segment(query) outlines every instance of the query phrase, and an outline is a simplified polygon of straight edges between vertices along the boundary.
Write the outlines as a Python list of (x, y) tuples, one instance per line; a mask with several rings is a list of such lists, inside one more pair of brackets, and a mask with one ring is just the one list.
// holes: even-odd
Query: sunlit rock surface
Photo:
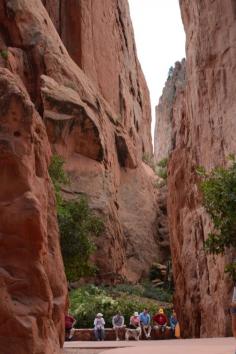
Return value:
[[(235, 52), (236, 34), (235, 25), (236, 8), (232, 1), (195, 1), (181, 0), (180, 5), (187, 38), (186, 48), (187, 52), (185, 86), (177, 93), (168, 107), (168, 94), (175, 89), (168, 80), (158, 108), (158, 119), (157, 126), (162, 124), (163, 129), (156, 131), (157, 145), (162, 141), (164, 128), (167, 133), (166, 141), (170, 152), (168, 167), (168, 209), (170, 228), (170, 237), (175, 283), (175, 304), (180, 320), (183, 336), (222, 336), (231, 334), (230, 325), (230, 317), (228, 311), (232, 288), (232, 284), (224, 273), (224, 264), (232, 259), (229, 254), (226, 258), (220, 257), (214, 262), (213, 258), (206, 255), (203, 249), (203, 244), (210, 230), (210, 221), (202, 206), (202, 202), (198, 186), (199, 180), (196, 173), (196, 167), (203, 165), (208, 171), (217, 165), (226, 165), (228, 154), (236, 152), (236, 140), (234, 139), (236, 102), (234, 95), (236, 83), (234, 79), (235, 73)], [(167, 153), (160, 149), (154, 152), (157, 160)], [(175, 70), (172, 81), (175, 77)]]
[(59, 354), (64, 337), (64, 313), (66, 304), (67, 288), (59, 247), (59, 241), (53, 189), (47, 170), (52, 152), (63, 155), (72, 183), (64, 192), (68, 198), (86, 194), (91, 206), (105, 221), (105, 233), (96, 239), (97, 249), (94, 259), (99, 271), (98, 279), (113, 282), (124, 280), (136, 281), (148, 273), (150, 266), (158, 258), (157, 225), (157, 195), (154, 186), (154, 173), (142, 160), (144, 152), (151, 155), (150, 112), (149, 93), (137, 57), (127, 1), (63, 1), (19, 0), (10, 1), (0, 0), (0, 60), (1, 74), (0, 85), (1, 125), (0, 138), (1, 170), (0, 177), (2, 189), (0, 193), (1, 227), (1, 305), (0, 352), (6, 354), (18, 353)]

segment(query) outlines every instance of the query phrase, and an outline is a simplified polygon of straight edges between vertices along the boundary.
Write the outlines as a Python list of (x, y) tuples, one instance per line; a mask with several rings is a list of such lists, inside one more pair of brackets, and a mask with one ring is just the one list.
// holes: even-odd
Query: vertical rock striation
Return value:
[(176, 137), (174, 133), (174, 121), (173, 116), (176, 116), (175, 107), (174, 103), (177, 97), (179, 97), (183, 92), (185, 88), (185, 75), (186, 71), (185, 64), (185, 59), (183, 59), (182, 62), (176, 62), (174, 68), (170, 67), (168, 78), (165, 85), (161, 98), (160, 98), (158, 106), (156, 106), (156, 119), (154, 137), (154, 157), (156, 162), (160, 161), (166, 158), (168, 158), (176, 143)]
[[(151, 130), (151, 117), (149, 95), (146, 83), (137, 58), (133, 32), (127, 1), (65, 1), (61, 0), (58, 11), (50, 14), (58, 32), (70, 55), (87, 76), (87, 82), (92, 83), (94, 95), (90, 101), (86, 96), (79, 102), (76, 96), (78, 107), (73, 116), (68, 115), (68, 127), (64, 125), (65, 130), (58, 131), (61, 95), (54, 99), (58, 104), (52, 107), (47, 87), (42, 91), (45, 121), (53, 149), (64, 156), (67, 162), (67, 167), (72, 177), (72, 194), (85, 194), (89, 196), (90, 204), (106, 221), (106, 234), (97, 241), (96, 261), (102, 278), (113, 279), (118, 275), (135, 282), (143, 275), (147, 273), (150, 266), (156, 259), (158, 254), (156, 213), (155, 209), (157, 201), (156, 193), (154, 189), (154, 174), (142, 161), (143, 154), (152, 155)], [(84, 148), (76, 142), (78, 132), (75, 124), (68, 135), (69, 124), (79, 118), (81, 128), (85, 118), (96, 124), (98, 147), (93, 146), (93, 132), (89, 133), (80, 131), (80, 137), (84, 142)], [(78, 90), (74, 82), (65, 83), (73, 91)], [(44, 5), (50, 11), (53, 1), (45, 0)], [(70, 98), (65, 94), (65, 99), (67, 106)], [(80, 119), (82, 107), (86, 113)], [(84, 87), (83, 92), (88, 96), (88, 89)], [(52, 110), (57, 112), (52, 120)], [(95, 153), (89, 150), (100, 149)], [(64, 96), (66, 88), (62, 88)], [(85, 142), (90, 141), (89, 147)], [(143, 247), (143, 254), (139, 252)], [(104, 254), (109, 256), (104, 259)]]
[[(223, 1), (217, 0), (195, 1), (181, 0), (180, 5), (187, 38), (186, 49), (187, 53), (186, 68), (186, 87), (174, 97), (172, 104), (166, 109), (158, 108), (159, 115), (158, 122), (165, 121), (162, 126), (167, 126), (168, 136), (172, 136), (170, 145), (172, 150), (169, 160), (168, 169), (168, 210), (170, 225), (170, 236), (176, 292), (175, 297), (175, 303), (179, 316), (184, 336), (222, 336), (230, 334), (230, 319), (227, 311), (230, 301), (230, 296), (232, 285), (224, 272), (225, 258), (219, 256), (215, 263), (213, 258), (205, 254), (203, 245), (211, 228), (211, 223), (203, 207), (196, 172), (196, 167), (202, 165), (208, 170), (219, 165), (225, 165), (229, 154), (236, 152), (236, 144), (234, 139), (236, 102), (234, 95), (235, 89), (235, 47), (236, 37), (235, 22), (236, 10), (233, 2), (229, 0)], [(163, 92), (169, 92), (169, 82)], [(165, 113), (169, 110), (172, 116), (170, 125), (170, 115)], [(161, 103), (165, 100), (162, 96)], [(160, 130), (157, 134), (163, 134)]]
[(47, 170), (51, 152), (45, 128), (26, 91), (21, 82), (6, 69), (0, 68), (0, 86), (1, 96), (0, 100), (1, 120), (0, 149), (1, 180), (0, 209), (1, 216), (0, 225), (1, 242), (0, 253), (0, 280), (1, 284), (0, 297), (1, 324), (0, 329), (0, 351), (5, 354), (16, 353), (22, 354), (35, 352), (44, 354), (58, 353), (64, 340), (64, 313), (66, 302), (66, 283), (59, 245), (58, 231), (55, 210), (55, 203), (53, 189)]
[(90, 205), (105, 221), (105, 233), (97, 239), (97, 250), (94, 258), (99, 270), (99, 279), (114, 282), (124, 278), (135, 282), (146, 274), (158, 255), (156, 211), (157, 201), (154, 185), (154, 173), (142, 160), (143, 152), (150, 154), (152, 150), (150, 128), (151, 119), (148, 90), (137, 58), (127, 0), (112, 1), (0, 0), (0, 89), (1, 123), (0, 139), (1, 169), (0, 178), (2, 187), (0, 197), (1, 221), (1, 259), (0, 263), (1, 303), (0, 351), (5, 354), (17, 353), (58, 354), (64, 338), (64, 315), (67, 291), (59, 244), (54, 195), (47, 169), (52, 151), (63, 156), (66, 162), (66, 167), (71, 177), (71, 187), (64, 191), (67, 198), (74, 198), (81, 194), (88, 196)]
[(44, 5), (48, 10), (61, 38), (71, 57), (92, 81), (111, 107), (119, 120), (124, 126), (134, 142), (140, 158), (144, 152), (152, 155), (152, 145), (150, 132), (151, 120), (151, 115), (148, 89), (137, 56), (132, 24), (130, 18), (128, 2), (125, 0), (86, 0), (76, 1), (58, 0), (59, 5), (55, 6), (55, 0), (43, 0)]

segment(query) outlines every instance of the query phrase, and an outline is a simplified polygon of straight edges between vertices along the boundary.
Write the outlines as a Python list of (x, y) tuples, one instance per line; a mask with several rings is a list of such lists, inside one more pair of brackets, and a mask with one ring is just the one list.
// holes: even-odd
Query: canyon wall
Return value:
[(148, 273), (151, 264), (158, 260), (157, 217), (157, 192), (154, 186), (155, 178), (153, 170), (142, 161), (143, 153), (152, 154), (150, 127), (151, 123), (149, 93), (137, 57), (127, 0), (97, 1), (14, 0), (0, 0), (0, 66), (1, 74), (0, 85), (1, 93), (0, 104), (2, 108), (0, 139), (1, 169), (0, 176), (2, 188), (0, 195), (1, 224), (1, 305), (2, 320), (0, 330), (0, 351), (5, 354), (16, 353), (59, 354), (64, 337), (64, 314), (66, 306), (67, 287), (60, 252), (54, 193), (48, 172), (51, 155), (57, 153), (64, 157), (66, 169), (70, 173), (71, 185), (62, 189), (66, 198), (75, 198), (82, 195), (86, 195), (93, 210), (105, 221), (105, 232), (96, 240), (97, 248), (94, 260), (99, 270), (98, 279), (109, 282), (115, 282), (125, 279), (135, 282)]
[[(105, 234), (97, 240), (96, 263), (100, 271), (98, 276), (103, 280), (112, 281), (123, 278), (134, 281), (147, 274), (150, 266), (158, 257), (159, 252), (157, 236), (157, 195), (154, 186), (155, 177), (153, 171), (141, 161), (144, 154), (152, 155), (151, 130), (151, 118), (149, 94), (146, 83), (137, 58), (132, 25), (127, 1), (110, 0), (102, 1), (61, 1), (56, 11), (52, 11), (53, 1), (45, 0), (44, 4), (50, 15), (70, 55), (86, 76), (87, 82), (93, 86), (93, 96), (90, 100), (86, 97), (82, 98), (82, 102), (78, 102), (78, 94), (75, 99), (78, 105), (72, 115), (72, 104), (70, 96), (77, 88), (73, 82), (65, 84), (70, 89), (68, 95), (63, 87), (64, 100), (69, 108), (63, 117), (65, 123), (62, 127), (60, 112), (61, 96), (55, 97), (57, 89), (53, 88), (55, 104), (51, 105), (52, 97), (46, 93), (47, 88), (43, 88), (44, 118), (50, 141), (54, 151), (63, 156), (66, 161), (66, 167), (71, 177), (72, 183), (67, 195), (86, 194), (89, 198), (90, 206), (105, 220), (106, 228)], [(91, 125), (91, 131), (83, 129), (84, 121)], [(60, 121), (61, 127), (60, 133), (57, 128)], [(79, 112), (83, 110), (83, 119)], [(73, 129), (68, 128), (72, 125)]]
[[(235, 51), (236, 33), (235, 21), (236, 15), (236, 8), (233, 1), (208, 0), (198, 1), (181, 0), (180, 5), (186, 36), (186, 84), (175, 97), (170, 107), (164, 106), (158, 108), (159, 116), (157, 120), (167, 127), (169, 147), (171, 151), (168, 166), (168, 209), (170, 229), (170, 237), (175, 283), (175, 304), (184, 336), (222, 336), (231, 334), (228, 310), (231, 296), (232, 284), (224, 272), (224, 264), (233, 258), (229, 255), (225, 257), (219, 257), (215, 260), (204, 252), (203, 245), (211, 228), (211, 224), (208, 216), (202, 205), (202, 200), (199, 191), (199, 179), (196, 173), (196, 166), (204, 166), (208, 171), (217, 165), (226, 165), (228, 154), (236, 152), (236, 142), (233, 136), (236, 126), (235, 120), (236, 102), (234, 95), (236, 84), (234, 78), (236, 67)], [(169, 79), (163, 94), (170, 92)], [(168, 101), (168, 97), (162, 97), (161, 104)], [(163, 137), (163, 131), (157, 133)]]
[(182, 62), (176, 62), (174, 67), (170, 68), (167, 80), (158, 104), (155, 109), (156, 115), (155, 120), (154, 143), (154, 156), (156, 163), (164, 159), (168, 158), (175, 145), (176, 136), (175, 135), (175, 121), (173, 117), (177, 116), (175, 111), (176, 107), (174, 103), (177, 97), (179, 98), (181, 94), (185, 89), (185, 73), (186, 75), (185, 59), (183, 59)]

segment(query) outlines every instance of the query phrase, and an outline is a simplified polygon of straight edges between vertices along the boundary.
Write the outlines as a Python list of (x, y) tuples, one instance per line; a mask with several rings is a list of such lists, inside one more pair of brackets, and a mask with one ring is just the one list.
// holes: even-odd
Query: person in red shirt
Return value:
[(73, 316), (69, 315), (69, 313), (68, 312), (65, 316), (65, 340), (71, 340), (75, 332), (75, 329), (73, 328), (76, 322), (76, 320)]
[(168, 320), (166, 315), (165, 314), (163, 309), (161, 308), (160, 308), (157, 314), (153, 316), (153, 320), (154, 328), (155, 330), (159, 330), (163, 333), (164, 333), (167, 325)]

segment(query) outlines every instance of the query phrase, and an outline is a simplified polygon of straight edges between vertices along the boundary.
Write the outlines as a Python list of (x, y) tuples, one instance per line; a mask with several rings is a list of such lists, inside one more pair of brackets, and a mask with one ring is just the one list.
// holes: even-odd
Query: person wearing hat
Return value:
[(95, 337), (97, 341), (103, 341), (105, 336), (105, 332), (104, 328), (105, 324), (105, 319), (104, 321), (103, 315), (102, 313), (98, 313), (94, 321), (94, 329)]
[(134, 312), (134, 314), (130, 317), (130, 321), (129, 328), (126, 329), (125, 335), (125, 339), (128, 340), (129, 340), (130, 337), (132, 337), (136, 340), (139, 340), (141, 333), (140, 318), (138, 312)]
[(160, 308), (157, 314), (153, 316), (154, 329), (159, 330), (163, 333), (164, 333), (167, 325), (168, 320), (166, 315), (165, 314), (163, 309), (161, 308)]

